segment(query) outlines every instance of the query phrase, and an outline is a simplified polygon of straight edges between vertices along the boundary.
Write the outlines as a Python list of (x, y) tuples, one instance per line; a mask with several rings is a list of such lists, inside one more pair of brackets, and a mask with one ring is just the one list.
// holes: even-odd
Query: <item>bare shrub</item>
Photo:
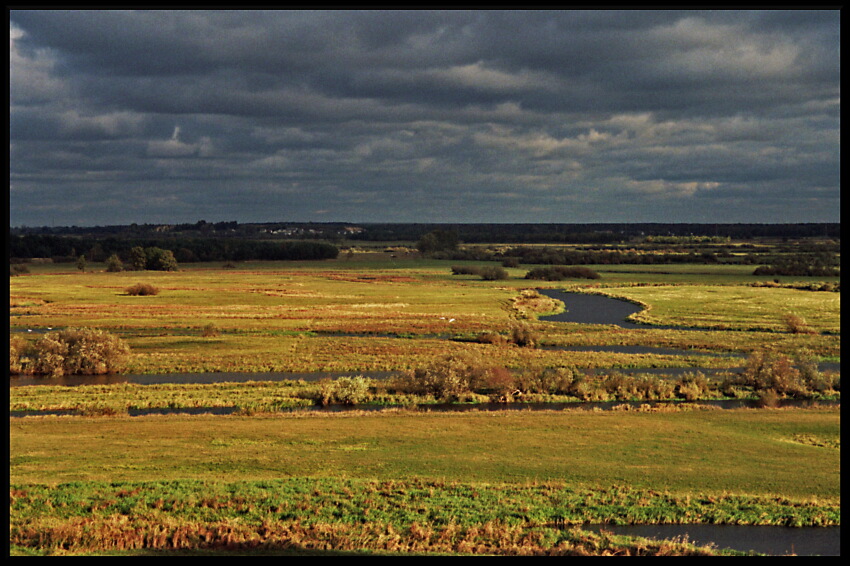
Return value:
[(704, 375), (700, 372), (694, 373), (687, 373), (680, 377), (676, 384), (675, 389), (677, 396), (688, 401), (697, 401), (709, 392), (709, 387), (708, 382)]
[(781, 396), (775, 391), (771, 389), (766, 389), (768, 390), (758, 391), (756, 402), (759, 407), (763, 407), (770, 408), (778, 406)]
[(788, 332), (796, 334), (813, 334), (815, 332), (807, 323), (803, 317), (792, 313), (787, 313), (783, 318), (784, 324)]
[(151, 284), (145, 283), (138, 283), (134, 285), (125, 289), (125, 294), (133, 296), (151, 296), (159, 294), (159, 289)]
[(10, 336), (10, 374), (18, 374), (22, 373), (27, 361), (28, 354), (31, 349), (29, 342), (21, 336)]
[(474, 388), (485, 382), (489, 369), (478, 355), (463, 353), (452, 353), (437, 359), (424, 368), (419, 368), (415, 370), (408, 376), (406, 388), (408, 392), (423, 395), (430, 395), (437, 399), (450, 400), (472, 392)]
[(500, 398), (509, 401), (517, 390), (516, 380), (508, 368), (496, 367), (490, 369), (485, 373), (480, 382), (474, 385), (477, 389), (494, 394)]
[(68, 344), (61, 340), (57, 333), (49, 333), (37, 340), (32, 347), (32, 363), (30, 367), (32, 373), (54, 377), (59, 377), (65, 374), (65, 359), (68, 354)]
[(209, 323), (203, 327), (202, 332), (202, 337), (214, 337), (219, 336), (220, 332), (217, 326), (213, 323)]
[(507, 343), (507, 339), (499, 333), (492, 331), (486, 331), (479, 334), (476, 338), (476, 342), (483, 344), (502, 345)]
[(573, 396), (580, 400), (593, 402), (598, 401), (605, 401), (609, 400), (609, 394), (605, 387), (603, 387), (599, 381), (591, 379), (585, 376), (579, 376), (570, 387), (569, 395)]
[(791, 360), (786, 355), (761, 350), (753, 352), (748, 358), (743, 375), (743, 383), (757, 391), (771, 390), (780, 395), (788, 395), (797, 397), (809, 395), (809, 391), (801, 377), (800, 371), (793, 367)]
[(371, 384), (371, 380), (363, 376), (354, 376), (348, 377), (344, 376), (339, 378), (335, 381), (334, 396), (336, 401), (344, 404), (353, 405), (361, 402), (367, 397)]
[(522, 347), (536, 347), (539, 341), (539, 335), (529, 324), (520, 322), (512, 326), (510, 334), (510, 342)]
[(348, 405), (355, 405), (364, 401), (368, 396), (371, 385), (371, 380), (363, 376), (343, 376), (334, 380), (326, 379), (321, 381), (319, 387), (315, 400), (320, 405), (325, 406), (334, 403), (340, 403)]
[(530, 369), (525, 371), (521, 371), (516, 377), (516, 384), (517, 388), (526, 393), (555, 394), (572, 394), (573, 388), (582, 378), (581, 374), (571, 368), (562, 367), (558, 368)]

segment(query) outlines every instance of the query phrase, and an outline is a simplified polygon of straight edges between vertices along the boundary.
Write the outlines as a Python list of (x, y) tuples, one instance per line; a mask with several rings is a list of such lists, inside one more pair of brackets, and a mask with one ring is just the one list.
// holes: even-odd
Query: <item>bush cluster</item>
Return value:
[(584, 266), (554, 266), (552, 267), (541, 267), (531, 269), (526, 275), (526, 279), (530, 279), (552, 281), (559, 281), (567, 279), (583, 278), (584, 279), (599, 279), (600, 275), (591, 269)]
[(795, 398), (809, 398), (817, 394), (829, 394), (840, 391), (840, 377), (830, 377), (819, 371), (814, 356), (804, 350), (792, 358), (785, 355), (765, 350), (757, 350), (748, 357), (744, 371), (740, 374), (724, 381), (722, 388), (728, 395), (736, 388), (741, 387), (751, 388), (758, 397), (768, 400), (786, 397)]
[(602, 376), (590, 376), (579, 370), (567, 367), (549, 368), (528, 368), (513, 372), (503, 367), (495, 367), (488, 364), (482, 358), (472, 354), (451, 354), (433, 361), (428, 367), (415, 370), (395, 384), (396, 388), (411, 394), (426, 396), (445, 401), (455, 401), (483, 395), (492, 400), (508, 402), (537, 395), (562, 395), (584, 401), (637, 400), (668, 400), (677, 399), (694, 400), (705, 397), (710, 391), (708, 380), (701, 374), (687, 375), (676, 382), (645, 376), (629, 376), (616, 371)]
[(71, 328), (48, 333), (33, 342), (17, 337), (10, 337), (10, 374), (31, 374), (58, 377), (68, 374), (96, 375), (115, 372), (121, 369), (130, 351), (128, 345), (121, 339), (105, 331), (87, 328)]
[(477, 336), (476, 342), (484, 344), (502, 345), (509, 344), (513, 344), (517, 346), (533, 348), (538, 345), (540, 336), (530, 325), (524, 322), (518, 322), (511, 327), (507, 336), (494, 331), (487, 331), (483, 332)]
[(486, 382), (491, 369), (479, 355), (471, 353), (453, 353), (437, 359), (425, 367), (416, 369), (400, 379), (397, 386), (405, 392), (447, 401), (457, 400), (479, 388)]
[(495, 265), (490, 266), (452, 266), (451, 270), (453, 275), (475, 275), (479, 276), (484, 280), (492, 281), (497, 280), (504, 280), (508, 278), (508, 273), (503, 267)]
[(838, 255), (828, 250), (824, 249), (811, 251), (807, 253), (795, 253), (776, 257), (770, 265), (764, 265), (757, 267), (753, 273), (755, 275), (817, 276), (838, 276), (840, 272)]

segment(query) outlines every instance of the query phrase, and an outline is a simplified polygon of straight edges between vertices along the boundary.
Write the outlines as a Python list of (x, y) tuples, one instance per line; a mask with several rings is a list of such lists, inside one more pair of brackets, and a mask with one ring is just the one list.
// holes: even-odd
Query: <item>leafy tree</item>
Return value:
[(144, 248), (140, 246), (136, 246), (131, 249), (129, 253), (129, 261), (130, 269), (134, 271), (141, 271), (146, 269), (147, 261), (147, 256)]
[(178, 269), (178, 265), (173, 253), (171, 250), (166, 250), (156, 247), (152, 247), (148, 248), (145, 248), (146, 260), (146, 269), (161, 271), (175, 271)]
[(84, 255), (80, 255), (78, 258), (76, 263), (77, 269), (81, 271), (81, 272), (85, 272), (86, 268), (86, 259)]
[(420, 252), (427, 255), (438, 252), (453, 251), (457, 249), (459, 242), (457, 232), (438, 229), (425, 234), (418, 242), (416, 247)]
[(118, 255), (113, 253), (106, 261), (106, 272), (119, 272), (123, 271), (123, 264)]

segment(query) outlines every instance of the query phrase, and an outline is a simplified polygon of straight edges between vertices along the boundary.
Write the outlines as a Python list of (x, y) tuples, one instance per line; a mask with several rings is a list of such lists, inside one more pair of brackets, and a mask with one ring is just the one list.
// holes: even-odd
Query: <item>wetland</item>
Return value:
[[(425, 515), (389, 520), (367, 502), (344, 519), (327, 517), (322, 529), (338, 529), (338, 541), (365, 540), (376, 550), (387, 536), (346, 531), (355, 523), (394, 530), (433, 549), (462, 550), (485, 525), (500, 537), (551, 536), (575, 548), (623, 544), (633, 550), (635, 537), (677, 538), (747, 553), (827, 555), (837, 552), (840, 529), (840, 292), (806, 290), (806, 279), (772, 277), (754, 286), (749, 266), (594, 266), (601, 279), (536, 285), (524, 279), (525, 266), (507, 267), (507, 279), (487, 281), (472, 275), (452, 275), (449, 260), (360, 252), (321, 262), (256, 262), (225, 269), (215, 265), (182, 266), (178, 273), (77, 271), (71, 266), (43, 265), (10, 280), (10, 333), (30, 343), (61, 328), (98, 327), (122, 337), (131, 349), (123, 372), (94, 375), (10, 375), (10, 409), (13, 537), (21, 548), (61, 536), (54, 516), (38, 514), (45, 503), (79, 497), (81, 509), (104, 509), (92, 516), (101, 539), (130, 548), (168, 550), (142, 518), (156, 512), (167, 536), (179, 540), (184, 529), (223, 529), (231, 510), (245, 504), (231, 494), (251, 488), (278, 511), (249, 519), (244, 532), (231, 531), (232, 544), (271, 544), (263, 529), (290, 540), (297, 507), (323, 509), (324, 489), (346, 489), (358, 497), (360, 487), (337, 485), (341, 478), (377, 478), (409, 491), (416, 482), (431, 482), (428, 492), (435, 500), (456, 489), (472, 490), (483, 503), (494, 484), (503, 493), (525, 485), (520, 513), (502, 500), (474, 518), (437, 519), (452, 504), (442, 503)], [(198, 496), (164, 491), (161, 481), (221, 481), (220, 514), (198, 523), (176, 511)], [(569, 525), (585, 525), (585, 534), (540, 526), (566, 519), (533, 503), (552, 482), (588, 490)], [(729, 542), (723, 531), (766, 526), (804, 537), (792, 546), (741, 545), (761, 538), (752, 530)], [(76, 522), (84, 513), (60, 521), (76, 552), (97, 551)], [(148, 542), (123, 541), (116, 506), (123, 500), (138, 533), (150, 532)], [(598, 534), (626, 523), (674, 522), (679, 530)], [(271, 480), (306, 481), (303, 500), (273, 493)], [(145, 503), (117, 493), (94, 495), (106, 479), (122, 492), (161, 490)], [(130, 297), (122, 290), (144, 278), (159, 287), (158, 296)], [(667, 518), (651, 503), (658, 493), (677, 501)], [(453, 523), (464, 533), (446, 547), (437, 541)], [(765, 505), (761, 518), (734, 514)], [(770, 387), (776, 395), (768, 405), (758, 387)], [(727, 493), (741, 496), (725, 515)], [(790, 314), (804, 320), (805, 327), (788, 325)], [(461, 376), (462, 389), (449, 383), (448, 376)], [(697, 513), (684, 501), (705, 501)], [(564, 505), (563, 493), (545, 505)], [(189, 535), (185, 548), (200, 548)], [(827, 543), (806, 547), (822, 535)], [(41, 552), (57, 552), (49, 542)]]

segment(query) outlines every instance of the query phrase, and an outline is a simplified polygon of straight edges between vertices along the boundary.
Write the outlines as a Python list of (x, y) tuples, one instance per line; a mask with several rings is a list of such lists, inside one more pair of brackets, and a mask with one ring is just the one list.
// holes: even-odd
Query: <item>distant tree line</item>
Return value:
[(739, 240), (768, 238), (772, 239), (831, 238), (840, 239), (840, 223), (768, 224), (619, 223), (564, 224), (558, 223), (523, 223), (489, 224), (481, 223), (459, 224), (373, 224), (357, 224), (363, 231), (347, 236), (351, 240), (385, 241), (417, 241), (426, 234), (438, 230), (456, 233), (462, 243), (513, 243), (518, 244), (563, 243), (606, 244), (633, 241), (642, 241), (647, 237), (665, 242), (695, 240), (721, 242), (729, 238)]
[(167, 238), (212, 237), (234, 239), (262, 239), (273, 238), (284, 229), (291, 239), (344, 239), (366, 241), (399, 241), (416, 242), (428, 233), (438, 230), (455, 233), (462, 243), (512, 243), (519, 244), (560, 243), (609, 244), (633, 241), (680, 243), (687, 241), (711, 241), (761, 239), (797, 240), (807, 238), (825, 238), (840, 239), (840, 223), (733, 224), (699, 223), (458, 223), (378, 223), (352, 224), (335, 222), (323, 223), (268, 223), (208, 222), (201, 220), (195, 223), (164, 225), (148, 224), (84, 227), (10, 227), (10, 235), (36, 234), (131, 238)]
[(149, 249), (154, 248), (170, 251), (178, 263), (225, 261), (272, 260), (316, 260), (337, 258), (338, 248), (332, 244), (315, 241), (263, 241), (208, 238), (138, 239), (109, 237), (103, 238), (58, 236), (54, 235), (28, 234), (9, 237), (9, 258), (51, 258), (55, 260), (74, 261), (83, 254), (90, 263), (103, 261), (115, 254), (125, 263), (131, 263), (130, 253), (133, 248)]

